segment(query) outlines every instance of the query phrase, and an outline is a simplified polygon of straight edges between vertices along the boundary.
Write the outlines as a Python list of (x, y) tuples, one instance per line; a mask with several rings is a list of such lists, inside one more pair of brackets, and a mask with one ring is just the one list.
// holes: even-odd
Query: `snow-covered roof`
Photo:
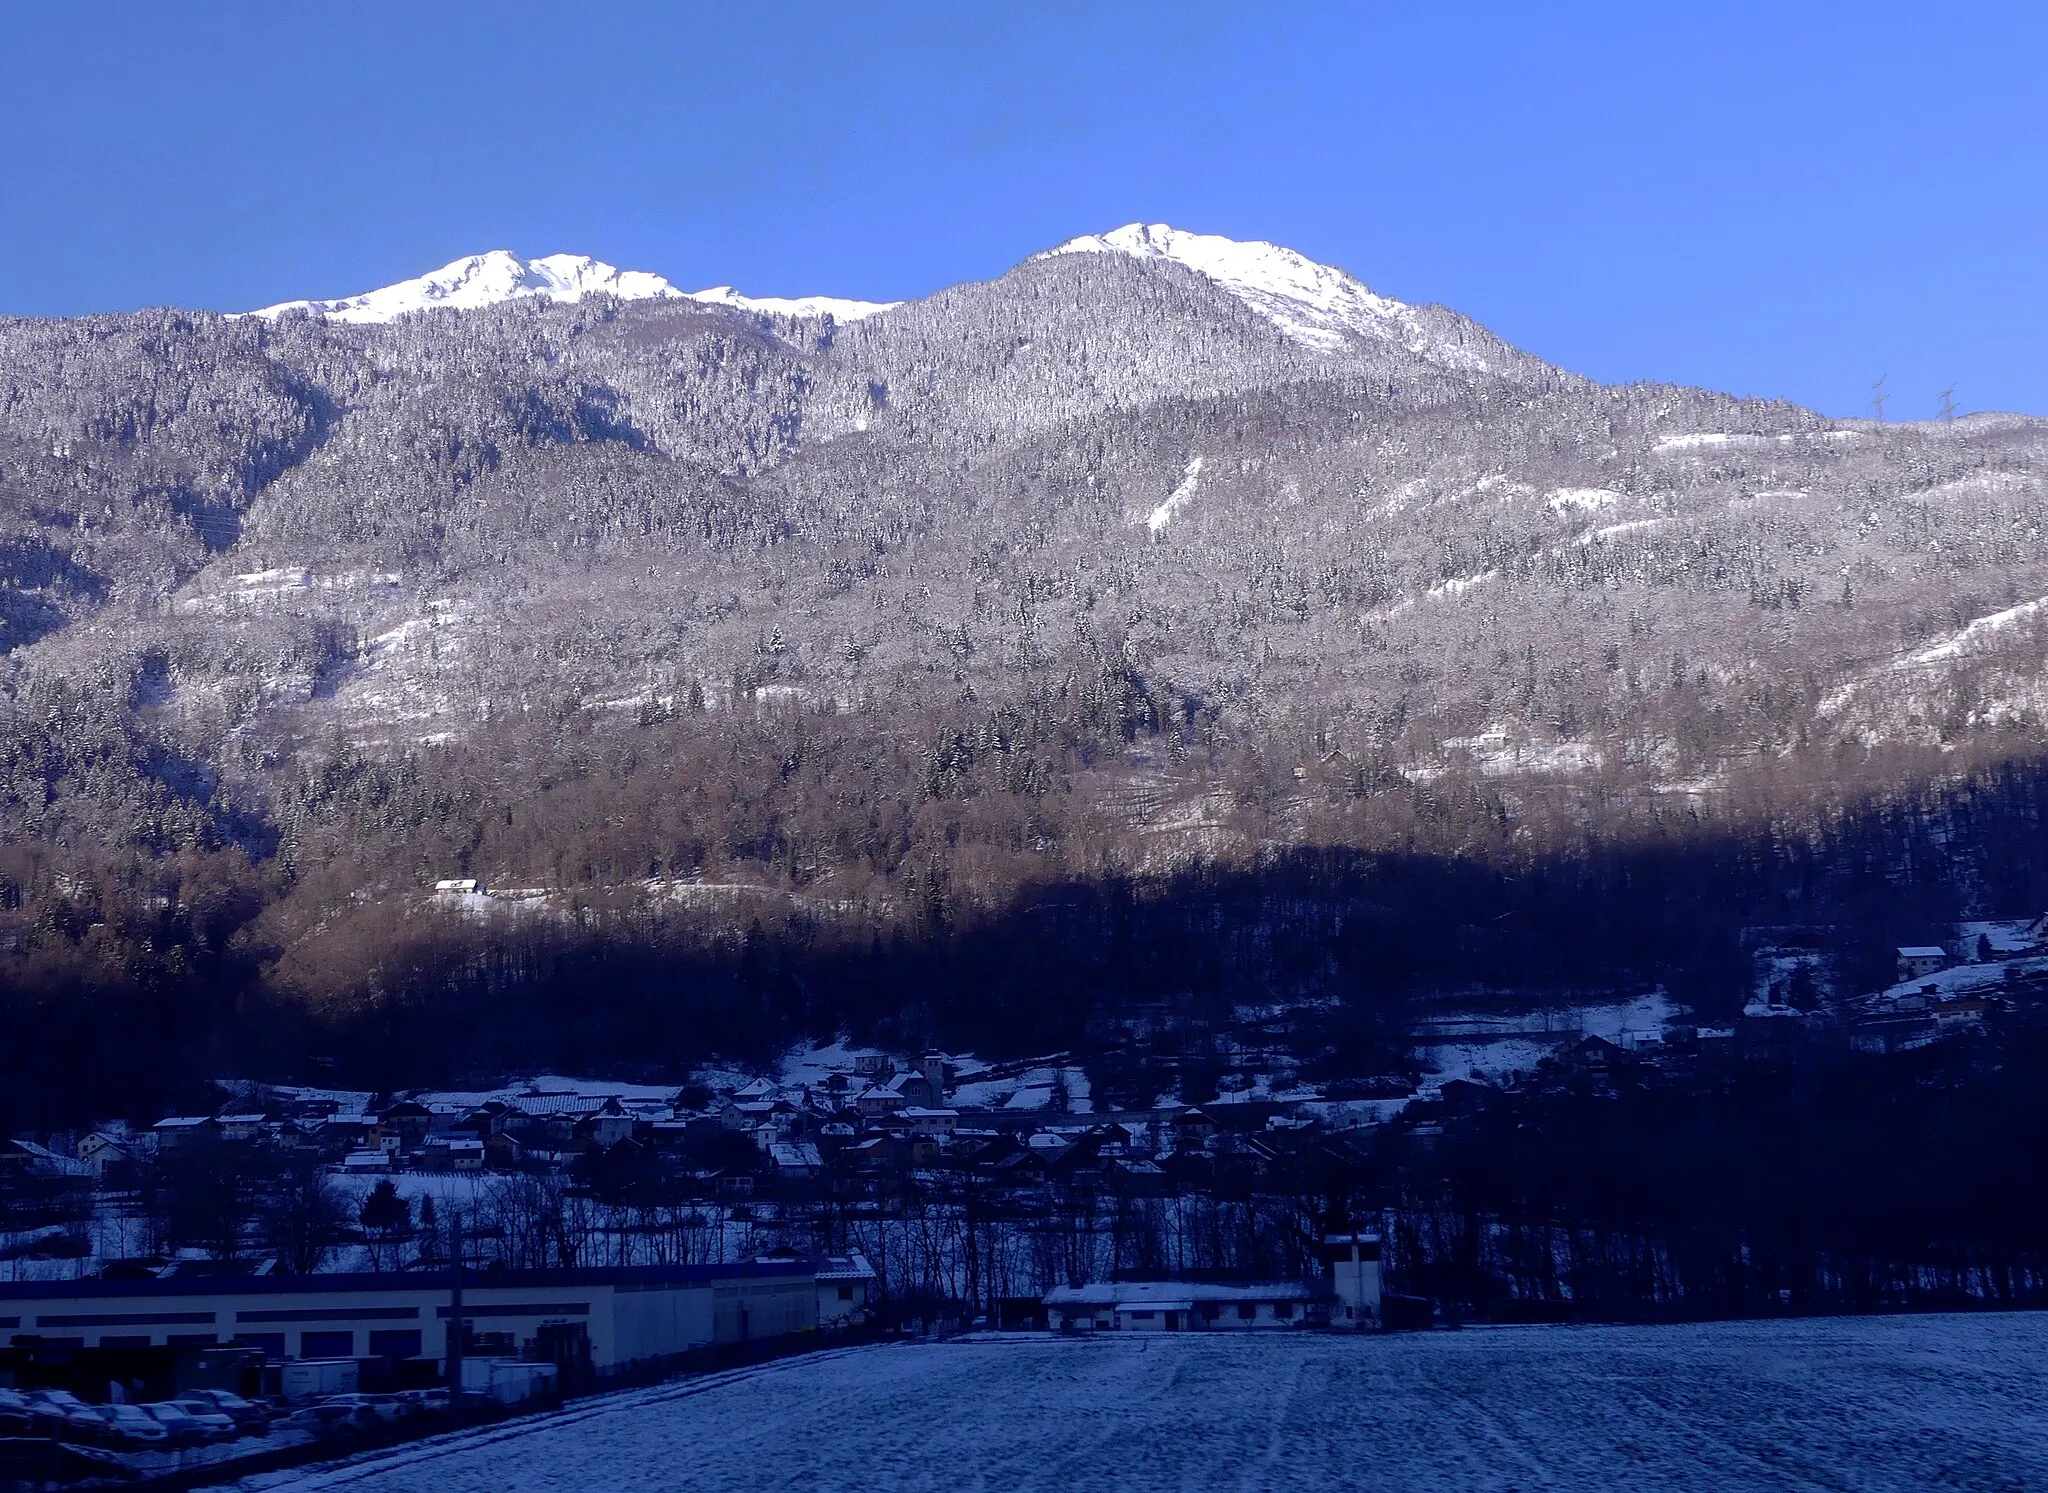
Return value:
[(1925, 945), (1927, 946), (1900, 946), (1897, 951), (1899, 957), (1909, 959), (1945, 959), (1949, 956), (1946, 950), (1938, 946)]
[(1243, 1283), (1167, 1281), (1096, 1283), (1075, 1287), (1057, 1287), (1044, 1297), (1046, 1305), (1154, 1309), (1168, 1308), (1187, 1309), (1193, 1304), (1206, 1302), (1231, 1303), (1320, 1300), (1331, 1293), (1318, 1282), (1290, 1281)]
[(821, 1281), (838, 1280), (872, 1280), (876, 1278), (876, 1272), (863, 1254), (855, 1252), (848, 1255), (827, 1257), (816, 1271), (816, 1279)]

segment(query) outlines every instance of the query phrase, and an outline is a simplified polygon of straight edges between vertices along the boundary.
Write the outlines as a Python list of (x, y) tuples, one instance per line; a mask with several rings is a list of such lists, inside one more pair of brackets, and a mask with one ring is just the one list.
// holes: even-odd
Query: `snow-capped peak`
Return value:
[(405, 314), (433, 308), (474, 309), (522, 299), (573, 302), (598, 291), (629, 300), (678, 298), (682, 293), (660, 276), (644, 272), (625, 271), (587, 256), (556, 254), (527, 261), (508, 251), (496, 250), (460, 259), (420, 277), (345, 298), (286, 302), (250, 313), (266, 319), (299, 308), (340, 322), (387, 323)]
[(1083, 253), (1114, 253), (1144, 260), (1171, 260), (1214, 281), (1296, 341), (1320, 352), (1338, 352), (1352, 345), (1355, 336), (1397, 342), (1438, 361), (1483, 368), (1486, 362), (1477, 351), (1446, 343), (1409, 304), (1375, 294), (1352, 275), (1275, 244), (1187, 232), (1164, 224), (1131, 223), (1104, 234), (1076, 237), (1036, 257)]
[(743, 311), (797, 316), (832, 316), (843, 323), (874, 314), (894, 304), (821, 297), (750, 299), (725, 286), (685, 293), (657, 273), (622, 270), (588, 256), (559, 254), (525, 260), (504, 249), (460, 259), (426, 275), (353, 296), (326, 300), (298, 300), (247, 313), (265, 319), (298, 309), (341, 322), (382, 324), (407, 314), (435, 308), (475, 309), (528, 298), (567, 304), (599, 292), (623, 300), (686, 299)]
[(901, 302), (875, 302), (826, 296), (782, 297), (750, 297), (739, 294), (728, 285), (688, 293), (688, 298), (702, 303), (727, 306), (746, 311), (801, 317), (817, 317), (829, 315), (841, 323), (856, 321), (893, 308)]

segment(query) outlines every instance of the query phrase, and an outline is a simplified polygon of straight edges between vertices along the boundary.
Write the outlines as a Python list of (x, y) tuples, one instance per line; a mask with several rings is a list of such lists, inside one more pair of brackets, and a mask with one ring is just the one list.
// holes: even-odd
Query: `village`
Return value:
[[(51, 1443), (164, 1467), (229, 1455), (291, 1457), (335, 1438), (410, 1435), (472, 1415), (836, 1341), (996, 1330), (1062, 1333), (1428, 1329), (1450, 1310), (1414, 1249), (1414, 1224), (1373, 1205), (1368, 1179), (1423, 1175), (1451, 1129), (1500, 1106), (1621, 1092), (1727, 1093), (1771, 1064), (1870, 1061), (2035, 1024), (2048, 1003), (2048, 921), (1956, 924), (1945, 942), (1898, 947), (1892, 986), (1845, 999), (1826, 988), (1825, 938), (1803, 929), (1760, 929), (1753, 945), (1754, 990), (1734, 1025), (1702, 1027), (1657, 992), (1535, 1016), (1489, 1008), (1439, 1011), (1417, 1029), (1409, 1075), (1325, 1087), (1248, 1058), (1208, 1095), (1166, 1094), (1146, 1109), (1099, 1105), (1085, 1060), (1066, 1053), (1008, 1062), (842, 1044), (798, 1046), (768, 1073), (700, 1068), (675, 1087), (546, 1076), (488, 1090), (382, 1093), (228, 1082), (213, 1110), (11, 1139), (0, 1150), (0, 1411)], [(248, 1406), (261, 1439), (220, 1431), (229, 1399)], [(215, 1425), (203, 1438), (178, 1416)]]
[[(2031, 922), (1959, 923), (1946, 943), (1900, 947), (1890, 988), (1844, 999), (1824, 988), (1825, 940), (1807, 930), (1759, 929), (1754, 991), (1734, 1025), (1701, 1026), (1656, 993), (1563, 1013), (1441, 1012), (1417, 1028), (1410, 1074), (1320, 1087), (1251, 1053), (1207, 1095), (1165, 1094), (1146, 1109), (1097, 1106), (1084, 1061), (1065, 1053), (999, 1064), (933, 1051), (893, 1054), (846, 1044), (796, 1048), (770, 1073), (701, 1069), (676, 1087), (546, 1077), (489, 1090), (379, 1094), (253, 1083), (224, 1084), (215, 1109), (0, 1143), (0, 1278), (41, 1281), (95, 1275), (274, 1269), (289, 1273), (421, 1269), (462, 1250), (508, 1268), (719, 1263), (773, 1251), (819, 1256), (859, 1249), (876, 1262), (880, 1300), (962, 1297), (987, 1312), (1131, 1263), (1066, 1250), (1055, 1263), (1043, 1235), (1120, 1207), (1128, 1219), (1193, 1199), (1254, 1209), (1263, 1201), (1307, 1198), (1376, 1149), (1428, 1135), (1446, 1099), (1467, 1103), (1474, 1088), (1526, 1093), (1626, 1067), (1644, 1081), (1696, 1087), (1800, 1047), (1882, 1055), (1982, 1033), (1992, 1023), (2030, 1020), (2048, 989), (2048, 916)], [(981, 1266), (973, 1290), (904, 1243), (906, 1220), (965, 1213), (1035, 1244)], [(1247, 1269), (1251, 1260), (1187, 1256), (1165, 1235), (1135, 1249), (1154, 1268)]]

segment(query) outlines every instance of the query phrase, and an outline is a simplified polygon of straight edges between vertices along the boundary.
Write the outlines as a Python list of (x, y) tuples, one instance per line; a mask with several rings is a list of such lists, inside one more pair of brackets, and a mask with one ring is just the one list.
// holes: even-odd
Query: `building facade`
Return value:
[[(446, 1359), (453, 1304), (449, 1271), (403, 1273), (105, 1280), (0, 1284), (0, 1339), (39, 1341), (52, 1346), (123, 1348), (242, 1343), (280, 1361), (339, 1358)], [(591, 1367), (601, 1374), (704, 1347), (811, 1332), (818, 1324), (817, 1271), (809, 1261), (770, 1261), (735, 1265), (571, 1269), (468, 1276), (462, 1288), (462, 1315), (481, 1350), (517, 1357), (546, 1334), (586, 1337)]]

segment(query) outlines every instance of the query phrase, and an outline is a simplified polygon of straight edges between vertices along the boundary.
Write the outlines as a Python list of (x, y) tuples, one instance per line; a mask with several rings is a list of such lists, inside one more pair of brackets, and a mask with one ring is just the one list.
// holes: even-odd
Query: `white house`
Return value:
[(821, 1331), (854, 1325), (867, 1313), (873, 1295), (876, 1273), (863, 1255), (856, 1252), (845, 1256), (828, 1257), (817, 1268), (817, 1324)]
[(1897, 970), (1899, 983), (1920, 979), (1947, 967), (1950, 961), (1946, 950), (1938, 946), (1902, 946), (1897, 949)]
[(1175, 1281), (1099, 1283), (1054, 1289), (1044, 1297), (1050, 1330), (1057, 1332), (1140, 1331), (1266, 1330), (1329, 1325), (1335, 1300), (1325, 1283), (1296, 1281), (1235, 1284)]

